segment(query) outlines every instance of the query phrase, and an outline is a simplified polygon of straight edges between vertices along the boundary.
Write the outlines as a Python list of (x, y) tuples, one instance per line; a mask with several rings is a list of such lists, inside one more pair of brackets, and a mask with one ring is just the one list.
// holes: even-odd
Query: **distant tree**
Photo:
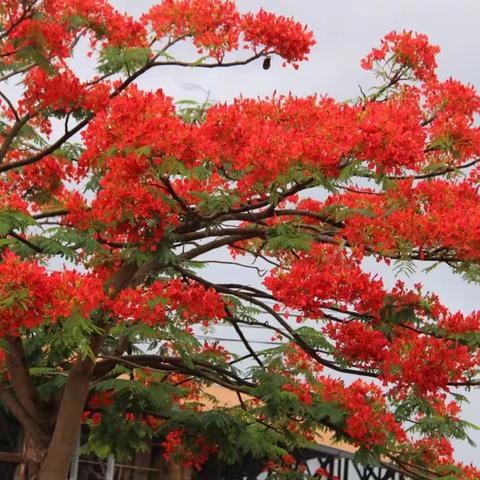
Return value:
[[(275, 96), (260, 100), (241, 98), (225, 105), (176, 104), (161, 91), (144, 91), (135, 83), (145, 72), (167, 65), (191, 68), (235, 67), (258, 61), (258, 68), (270, 68), (270, 58), (277, 56), (295, 67), (309, 55), (314, 35), (294, 20), (265, 12), (239, 14), (233, 1), (213, 0), (163, 0), (138, 20), (115, 11), (106, 0), (2, 0), (0, 7), (0, 249), (0, 328), (2, 351), (1, 403), (17, 418), (24, 430), (29, 479), (64, 480), (83, 423), (89, 436), (89, 449), (99, 455), (129, 456), (154, 436), (164, 438), (164, 458), (199, 468), (211, 452), (230, 462), (251, 454), (282, 478), (301, 475), (301, 467), (290, 455), (296, 447), (308, 446), (323, 429), (359, 448), (359, 459), (392, 461), (415, 478), (480, 478), (477, 470), (454, 463), (450, 439), (465, 439), (467, 423), (460, 419), (457, 387), (474, 385), (478, 382), (480, 314), (451, 313), (433, 293), (399, 282), (389, 290), (379, 277), (361, 269), (365, 256), (407, 272), (419, 261), (447, 265), (473, 282), (479, 280), (480, 236), (479, 172), (480, 132), (475, 122), (480, 100), (472, 87), (451, 79), (441, 82), (435, 74), (437, 49), (423, 34), (390, 32), (363, 62), (363, 67), (374, 71), (380, 83), (356, 101), (340, 102), (328, 97)], [(202, 409), (199, 405), (205, 387), (215, 383), (238, 393), (239, 407)], [(214, 337), (216, 325), (230, 325), (244, 348), (244, 356), (228, 351), (222, 343), (197, 338), (204, 330)], [(232, 253), (231, 272), (220, 284), (209, 279), (207, 266), (228, 249)], [(201, 56), (185, 63), (173, 57), (172, 46), (189, 38)], [(245, 329), (253, 326), (273, 337), (271, 348), (260, 350), (248, 341)], [(97, 73), (91, 79), (74, 70), (86, 46)], [(242, 264), (264, 276), (255, 286), (236, 274)], [(350, 382), (339, 379), (338, 372), (367, 377)]]

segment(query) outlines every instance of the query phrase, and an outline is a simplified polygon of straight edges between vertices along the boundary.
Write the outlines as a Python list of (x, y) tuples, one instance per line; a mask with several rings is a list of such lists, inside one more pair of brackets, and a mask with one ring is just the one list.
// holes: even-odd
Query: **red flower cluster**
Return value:
[(33, 261), (25, 261), (7, 250), (3, 255), (0, 265), (0, 275), (2, 282), (0, 289), (0, 336), (7, 334), (17, 334), (21, 328), (33, 329), (46, 321), (59, 321), (76, 314), (87, 318), (93, 310), (100, 308), (105, 298), (103, 291), (104, 278), (100, 278), (95, 274), (84, 274), (74, 271), (67, 271), (49, 273), (46, 268)]
[(356, 154), (357, 158), (366, 162), (371, 169), (386, 173), (399, 172), (405, 168), (417, 171), (425, 164), (426, 157), (425, 148), (427, 132), (417, 127), (423, 120), (423, 113), (419, 104), (419, 92), (414, 89), (405, 89), (400, 96), (394, 96), (383, 102), (373, 102), (366, 105), (359, 119), (360, 140)]
[(158, 180), (155, 168), (172, 158), (177, 158), (187, 164), (192, 164), (194, 152), (190, 129), (176, 117), (173, 102), (160, 91), (153, 93), (144, 93), (135, 88), (130, 88), (127, 94), (118, 97), (111, 102), (108, 111), (100, 113), (83, 135), (87, 148), (86, 153), (81, 157), (79, 174), (84, 175), (91, 171), (97, 174), (102, 173), (101, 188), (89, 208), (85, 205), (77, 204), (67, 221), (73, 221), (77, 218), (82, 218), (83, 228), (95, 227), (104, 235), (132, 242), (139, 241), (149, 234), (152, 245), (162, 237), (164, 227), (166, 223), (176, 224), (176, 215), (169, 202), (165, 200), (166, 187)]
[(220, 296), (213, 289), (207, 289), (201, 285), (183, 283), (179, 280), (172, 280), (168, 282), (157, 281), (145, 290), (141, 288), (135, 289), (124, 289), (112, 304), (112, 311), (121, 320), (131, 320), (141, 322), (146, 324), (164, 326), (167, 320), (167, 316), (172, 315), (186, 325), (198, 323), (202, 323), (206, 326), (225, 317), (225, 311), (224, 304)]
[(301, 99), (290, 96), (267, 99), (258, 101), (246, 99), (236, 100), (232, 105), (219, 105), (209, 109), (205, 123), (201, 128), (202, 137), (206, 156), (213, 159), (218, 166), (232, 173), (245, 172), (236, 184), (236, 189), (246, 196), (258, 193), (258, 190), (266, 187), (276, 180), (281, 179), (297, 167), (304, 169), (306, 175), (310, 171), (337, 175), (343, 158), (351, 154), (359, 140), (355, 126), (359, 108), (339, 103), (330, 98), (309, 97)]
[[(25, 93), (19, 104), (19, 111), (34, 116), (40, 111), (47, 110), (54, 112), (68, 114), (82, 109), (99, 112), (107, 103), (110, 91), (108, 82), (90, 86), (81, 83), (78, 77), (66, 66), (62, 66), (53, 77), (44, 70), (38, 67), (32, 68), (25, 77)], [(38, 119), (45, 133), (50, 134), (51, 123), (46, 119)]]
[(418, 79), (426, 81), (435, 78), (435, 70), (437, 66), (435, 57), (440, 51), (439, 47), (430, 44), (427, 36), (423, 34), (418, 34), (405, 31), (401, 33), (391, 32), (385, 36), (382, 40), (380, 48), (372, 50), (370, 54), (362, 60), (362, 67), (368, 70), (372, 69), (375, 63), (385, 60), (389, 61), (388, 56), (393, 54), (393, 61), (410, 69)]
[(64, 319), (74, 315), (79, 315), (87, 319), (93, 311), (98, 309), (102, 310), (107, 303), (107, 297), (103, 288), (106, 280), (105, 276), (96, 272), (82, 274), (77, 271), (65, 270), (62, 272), (55, 272), (50, 275), (51, 280), (55, 286), (52, 296), (52, 300), (50, 316), (51, 320), (55, 321)]
[(360, 260), (350, 255), (342, 248), (332, 245), (320, 245), (312, 245), (310, 252), (300, 254), (299, 259), (293, 262), (292, 266), (286, 271), (273, 269), (269, 277), (265, 278), (264, 283), (277, 299), (289, 307), (300, 310), (303, 314), (310, 318), (323, 318), (323, 309), (334, 307), (346, 311), (351, 307), (362, 313), (374, 314), (382, 308), (385, 295), (381, 281), (362, 271), (360, 267)]
[(285, 391), (290, 392), (296, 395), (301, 403), (308, 405), (312, 404), (312, 396), (310, 390), (309, 384), (305, 382), (296, 384), (287, 383), (282, 386), (282, 390)]
[(217, 452), (218, 450), (218, 446), (207, 442), (205, 438), (201, 436), (195, 439), (195, 448), (185, 445), (185, 438), (187, 433), (184, 428), (177, 428), (169, 432), (162, 443), (164, 451), (163, 456), (168, 462), (176, 462), (180, 461), (185, 468), (193, 468), (196, 470), (200, 470), (204, 463), (208, 460), (209, 456)]
[(99, 41), (105, 46), (145, 46), (146, 32), (142, 24), (133, 20), (130, 16), (119, 13), (105, 0), (44, 0), (35, 6), (34, 15), (27, 11), (28, 7), (27, 3), (15, 1), (9, 1), (3, 8), (8, 12), (5, 30), (11, 29), (7, 41), (0, 46), (0, 50), (7, 61), (14, 61), (16, 53), (25, 53), (25, 48), (34, 48), (43, 54), (45, 58), (63, 60), (72, 55), (71, 46), (78, 34), (90, 34), (93, 45)]
[(415, 335), (393, 340), (386, 353), (382, 376), (385, 382), (391, 382), (399, 385), (400, 390), (404, 385), (415, 389), (419, 395), (423, 395), (427, 392), (441, 389), (447, 389), (448, 382), (460, 382), (468, 380), (466, 374), (475, 370), (478, 366), (478, 359), (471, 355), (468, 347), (457, 342), (433, 338), (428, 336), (421, 336)]
[(21, 191), (15, 189), (11, 182), (6, 179), (0, 179), (0, 213), (7, 212), (9, 211), (27, 213), (29, 205), (27, 201), (23, 196)]
[(406, 441), (406, 433), (401, 425), (387, 409), (382, 391), (378, 386), (366, 383), (362, 380), (358, 380), (348, 386), (343, 385), (343, 381), (324, 378), (323, 395), (326, 401), (335, 401), (344, 407), (349, 413), (346, 422), (346, 431), (358, 444), (366, 448), (385, 445), (390, 442), (399, 443)]
[(192, 37), (194, 43), (201, 53), (205, 51), (211, 56), (221, 62), (225, 53), (237, 48), (242, 34), (247, 49), (251, 46), (257, 54), (278, 54), (288, 63), (294, 63), (305, 60), (311, 48), (315, 43), (313, 39), (313, 34), (300, 24), (292, 19), (266, 12), (262, 9), (256, 14), (249, 13), (242, 15), (237, 11), (235, 3), (229, 0), (167, 0), (152, 8), (148, 14), (144, 15), (143, 21), (151, 25), (158, 39), (169, 35), (175, 39), (182, 39), (186, 37)]
[[(313, 33), (300, 23), (292, 20), (294, 19), (278, 16), (262, 9), (256, 14), (249, 13), (244, 16), (242, 20), (242, 28), (246, 42), (251, 44), (257, 52), (271, 53), (275, 53), (281, 56), (288, 63), (306, 60), (311, 47), (316, 43), (313, 37)], [(293, 65), (297, 67), (296, 63)]]
[(88, 399), (88, 407), (97, 410), (107, 408), (111, 406), (114, 402), (114, 397), (113, 392), (109, 391), (100, 391), (95, 393)]
[(480, 98), (472, 86), (463, 84), (452, 79), (441, 82), (431, 82), (425, 90), (425, 105), (430, 113), (430, 119), (434, 119), (431, 123), (428, 133), (430, 140), (430, 156), (441, 162), (445, 160), (445, 152), (450, 153), (453, 158), (451, 162), (454, 166), (466, 161), (477, 155), (480, 145), (480, 129), (476, 123), (476, 117), (480, 112)]
[(457, 258), (478, 258), (478, 241), (480, 229), (479, 211), (480, 205), (477, 189), (470, 181), (453, 182), (439, 179), (414, 183), (410, 181), (397, 182), (394, 188), (387, 190), (381, 195), (349, 193), (331, 196), (325, 204), (330, 207), (335, 206), (359, 209), (346, 219), (342, 234), (350, 244), (363, 248), (367, 245), (381, 254), (401, 250), (403, 245), (407, 245), (411, 248), (418, 248), (420, 258), (427, 252), (438, 248), (455, 253)]
[(168, 36), (179, 39), (192, 36), (194, 43), (200, 52), (206, 51), (220, 61), (225, 53), (238, 47), (240, 28), (240, 15), (237, 10), (234, 2), (221, 0), (165, 0), (151, 9), (147, 14), (143, 16), (143, 21), (150, 24), (159, 39)]
[(394, 328), (390, 338), (382, 332), (360, 321), (351, 321), (344, 324), (330, 324), (324, 329), (335, 342), (336, 349), (335, 354), (359, 366), (379, 371), (379, 378), (386, 384), (393, 385), (393, 391), (403, 394), (414, 389), (417, 395), (425, 397), (432, 392), (436, 392), (440, 389), (447, 390), (449, 382), (466, 382), (469, 374), (473, 374), (479, 363), (478, 357), (472, 353), (468, 347), (452, 340), (437, 339), (427, 335), (421, 336), (408, 330), (408, 324)]
[(34, 328), (41, 324), (44, 319), (45, 311), (52, 301), (53, 290), (46, 274), (46, 270), (35, 262), (23, 262), (15, 255), (7, 251), (0, 262), (0, 276), (2, 280), (0, 287), (0, 336), (7, 334), (17, 334), (20, 328)]
[[(32, 211), (54, 207), (63, 198), (69, 194), (69, 190), (66, 184), (72, 177), (75, 170), (71, 162), (59, 156), (48, 156), (42, 162), (29, 165), (20, 171), (16, 170), (9, 172), (8, 179), (8, 184), (10, 192), (9, 199), (2, 205), (9, 205), (14, 209), (26, 212), (28, 209)], [(15, 197), (13, 193), (15, 191), (25, 192), (23, 196), (24, 202), (24, 208), (19, 204), (14, 207)]]

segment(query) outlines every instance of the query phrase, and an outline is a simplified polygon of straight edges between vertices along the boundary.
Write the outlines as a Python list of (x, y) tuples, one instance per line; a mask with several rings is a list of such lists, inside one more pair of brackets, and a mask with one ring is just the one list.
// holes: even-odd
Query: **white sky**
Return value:
[[(432, 43), (439, 44), (442, 50), (438, 58), (440, 78), (451, 76), (480, 88), (480, 69), (478, 65), (480, 39), (477, 28), (480, 24), (480, 2), (476, 0), (307, 0), (237, 0), (240, 10), (257, 10), (261, 7), (285, 15), (294, 17), (311, 28), (318, 43), (313, 50), (308, 63), (303, 63), (297, 72), (292, 67), (282, 68), (280, 60), (273, 60), (271, 70), (264, 71), (260, 62), (234, 69), (182, 69), (170, 67), (150, 71), (140, 83), (143, 88), (161, 89), (178, 99), (191, 99), (204, 100), (208, 91), (211, 100), (228, 101), (237, 96), (253, 97), (269, 95), (276, 91), (280, 93), (291, 92), (300, 96), (316, 93), (327, 94), (341, 100), (356, 97), (359, 92), (358, 85), (368, 88), (375, 79), (359, 67), (360, 59), (379, 43), (379, 39), (390, 30), (413, 30), (427, 34)], [(479, 308), (479, 287), (465, 284), (446, 269), (441, 268), (426, 276), (418, 273), (412, 281), (422, 281), (428, 290), (437, 292), (445, 304), (456, 310), (471, 311)], [(156, 2), (149, 0), (112, 0), (113, 5), (134, 15), (145, 11)], [(470, 421), (480, 423), (480, 391), (468, 393), (471, 404), (465, 411), (465, 418)], [(480, 465), (474, 449), (463, 444), (457, 447), (457, 455), (462, 460)], [(233, 273), (224, 267), (212, 272), (217, 279), (223, 273), (230, 280)], [(386, 285), (394, 281), (391, 272), (381, 269)], [(473, 431), (472, 436), (480, 446), (480, 433)], [(178, 52), (185, 54), (185, 48)], [(372, 268), (379, 272), (377, 265)]]

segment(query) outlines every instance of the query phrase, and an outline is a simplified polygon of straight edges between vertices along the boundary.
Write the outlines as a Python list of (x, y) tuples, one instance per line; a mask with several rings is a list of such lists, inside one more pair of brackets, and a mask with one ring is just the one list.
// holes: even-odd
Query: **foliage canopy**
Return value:
[[(201, 105), (186, 101), (176, 105), (162, 90), (144, 92), (135, 82), (146, 72), (168, 65), (190, 68), (234, 68), (256, 61), (269, 69), (272, 55), (297, 68), (314, 46), (313, 33), (294, 20), (266, 12), (240, 14), (232, 0), (163, 0), (137, 20), (118, 12), (105, 0), (3, 0), (0, 6), (0, 333), (2, 345), (0, 399), (25, 429), (30, 478), (64, 480), (82, 422), (89, 431), (89, 448), (99, 455), (129, 456), (154, 435), (163, 435), (165, 458), (199, 467), (212, 452), (231, 462), (247, 454), (268, 462), (268, 468), (286, 478), (299, 472), (290, 455), (296, 447), (309, 445), (322, 430), (356, 446), (363, 459), (394, 462), (415, 478), (480, 479), (476, 469), (455, 463), (450, 439), (467, 439), (467, 423), (459, 417), (462, 398), (455, 389), (478, 384), (480, 315), (448, 311), (435, 294), (399, 282), (391, 289), (361, 267), (366, 256), (408, 273), (418, 261), (445, 264), (471, 281), (479, 281), (480, 236), (479, 159), (480, 132), (475, 123), (480, 101), (472, 86), (436, 78), (437, 49), (423, 34), (391, 32), (361, 63), (376, 74), (377, 85), (353, 102), (339, 102), (327, 96), (239, 99), (227, 104)], [(238, 408), (202, 407), (212, 383), (238, 393)], [(230, 325), (245, 353), (236, 353), (215, 341), (198, 339), (202, 333), (214, 336), (217, 325)], [(83, 41), (97, 67), (93, 78), (80, 78), (74, 67)], [(231, 261), (231, 276), (225, 283), (211, 280), (206, 265)], [(185, 62), (174, 57), (176, 43), (191, 40), (199, 56)], [(266, 331), (273, 344), (261, 350), (248, 341), (247, 328)], [(262, 278), (254, 285), (233, 273), (242, 265), (257, 271)], [(352, 382), (340, 379), (337, 372), (360, 377)]]

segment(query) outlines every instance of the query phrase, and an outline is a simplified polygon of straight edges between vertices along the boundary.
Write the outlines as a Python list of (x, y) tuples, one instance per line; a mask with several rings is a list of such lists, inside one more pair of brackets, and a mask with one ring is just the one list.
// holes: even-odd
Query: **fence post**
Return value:
[(77, 480), (78, 478), (79, 461), (80, 453), (80, 434), (77, 440), (77, 443), (74, 454), (71, 461), (70, 470), (69, 480)]
[(114, 480), (115, 464), (115, 458), (113, 454), (112, 454), (108, 456), (107, 461), (107, 467), (106, 471), (105, 480)]

